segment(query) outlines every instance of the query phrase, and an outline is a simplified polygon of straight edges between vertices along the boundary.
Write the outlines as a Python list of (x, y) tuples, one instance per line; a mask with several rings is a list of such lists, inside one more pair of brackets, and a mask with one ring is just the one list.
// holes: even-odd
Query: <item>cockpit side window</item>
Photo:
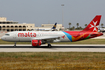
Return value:
[(6, 36), (10, 36), (10, 34), (5, 34)]

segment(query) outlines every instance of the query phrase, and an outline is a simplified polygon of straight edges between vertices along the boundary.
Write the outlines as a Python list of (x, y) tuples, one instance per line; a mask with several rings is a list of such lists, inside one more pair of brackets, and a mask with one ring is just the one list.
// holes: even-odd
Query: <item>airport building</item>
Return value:
[[(5, 17), (0, 17), (0, 31), (10, 32), (13, 31), (47, 31), (52, 28), (54, 24), (42, 24), (41, 27), (35, 27), (35, 24), (33, 23), (19, 23), (15, 21), (7, 21), (7, 18)], [(58, 31), (62, 29), (62, 24), (57, 24), (57, 27), (56, 27)]]
[(11, 21), (7, 21), (7, 18), (3, 17), (0, 17), (0, 31), (8, 31), (6, 32), (13, 31), (27, 31), (36, 26), (34, 25), (36, 24), (28, 24), (24, 23), (22, 24), (18, 24), (18, 22)]
[[(47, 31), (51, 30), (51, 28), (55, 25), (53, 24), (42, 24), (41, 27), (35, 27), (35, 30), (38, 31)], [(62, 30), (62, 24), (57, 24), (56, 29), (58, 31)]]

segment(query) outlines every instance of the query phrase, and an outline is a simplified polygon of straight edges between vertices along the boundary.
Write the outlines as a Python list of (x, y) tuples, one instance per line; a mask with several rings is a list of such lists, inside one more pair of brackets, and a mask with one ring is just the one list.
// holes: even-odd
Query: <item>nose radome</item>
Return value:
[(4, 36), (2, 36), (1, 39), (4, 40)]
[(3, 41), (3, 36), (1, 38)]

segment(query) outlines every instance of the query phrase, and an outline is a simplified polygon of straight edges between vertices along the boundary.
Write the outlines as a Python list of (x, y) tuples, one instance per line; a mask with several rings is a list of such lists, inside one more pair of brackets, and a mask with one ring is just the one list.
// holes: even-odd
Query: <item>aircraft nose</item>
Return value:
[(4, 40), (4, 36), (2, 36), (1, 39)]

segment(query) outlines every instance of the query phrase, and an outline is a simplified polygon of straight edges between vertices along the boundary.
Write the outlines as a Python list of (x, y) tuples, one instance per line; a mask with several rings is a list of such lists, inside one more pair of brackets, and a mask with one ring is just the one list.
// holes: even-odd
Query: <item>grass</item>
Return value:
[(48, 52), (50, 53), (44, 52), (30, 52), (26, 53), (28, 52), (12, 53), (13, 52), (6, 53), (2, 52), (1, 54), (0, 52), (0, 69), (3, 70), (9, 70), (13, 69), (18, 70), (105, 70), (105, 53), (101, 52), (94, 52), (88, 53), (90, 52), (83, 52), (85, 53), (81, 52)]
[[(105, 70), (105, 53), (103, 52), (48, 52), (50, 53), (46, 52), (21, 52), (17, 53), (13, 52), (1, 52), (0, 55), (0, 70)], [(86, 39), (88, 40), (84, 40), (75, 42), (65, 42), (53, 43), (56, 44), (105, 44), (105, 39)], [(14, 44), (14, 42), (8, 42), (0, 40), (0, 44)], [(19, 42), (16, 44), (31, 44), (31, 42)]]
[[(88, 40), (84, 40), (73, 42), (64, 42), (52, 43), (53, 44), (105, 44), (105, 39), (86, 39)], [(0, 39), (0, 44), (14, 44), (14, 42), (10, 42), (4, 41)], [(31, 42), (17, 42), (17, 44), (31, 44)]]

